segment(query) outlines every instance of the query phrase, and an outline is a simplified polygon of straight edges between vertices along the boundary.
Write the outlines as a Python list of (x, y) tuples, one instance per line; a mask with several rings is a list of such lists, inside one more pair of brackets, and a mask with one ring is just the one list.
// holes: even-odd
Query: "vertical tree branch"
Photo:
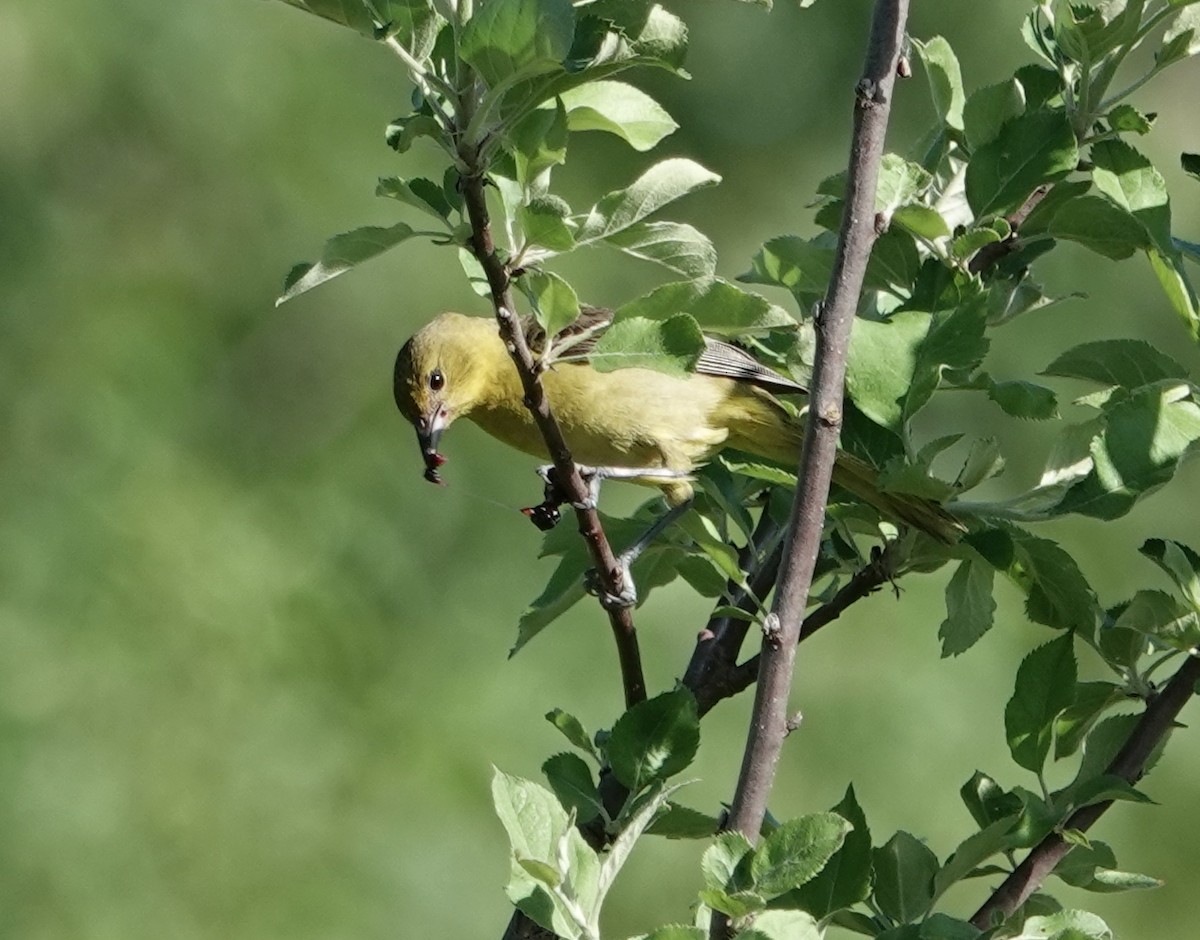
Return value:
[[(1159, 694), (1152, 699), (1125, 743), (1104, 772), (1135, 784), (1144, 773), (1148, 758), (1172, 727), (1180, 711), (1195, 692), (1200, 678), (1200, 657), (1191, 654)], [(971, 923), (982, 931), (1014, 913), (1042, 883), (1072, 847), (1056, 830), (1041, 841), (1013, 871), (971, 918)], [(1086, 832), (1112, 804), (1111, 800), (1079, 808), (1061, 827)]]
[[(786, 730), (788, 699), (795, 662), (795, 653), (823, 530), (825, 508), (841, 423), (846, 358), (851, 327), (876, 231), (875, 193), (896, 70), (903, 40), (908, 0), (876, 0), (863, 78), (856, 87), (854, 126), (845, 208), (831, 281), (824, 305), (818, 313), (816, 358), (795, 503), (775, 600), (765, 626), (757, 687), (749, 735), (728, 825), (755, 841), (761, 827)], [(713, 938), (724, 937), (728, 925), (714, 917)]]
[[(610, 597), (622, 594), (624, 575), (605, 533), (595, 507), (591, 505), (589, 490), (581, 477), (550, 406), (539, 378), (539, 371), (515, 312), (509, 274), (495, 250), (485, 196), (485, 168), (481, 166), (478, 148), (466, 148), (460, 155), (471, 172), (462, 178), (464, 199), (471, 224), (471, 249), (486, 275), (500, 332), (521, 379), (525, 401), (544, 439), (560, 485), (574, 507), (580, 531), (586, 542), (603, 589)], [(637, 636), (629, 607), (605, 605), (620, 661), (626, 708), (646, 699), (646, 689)]]

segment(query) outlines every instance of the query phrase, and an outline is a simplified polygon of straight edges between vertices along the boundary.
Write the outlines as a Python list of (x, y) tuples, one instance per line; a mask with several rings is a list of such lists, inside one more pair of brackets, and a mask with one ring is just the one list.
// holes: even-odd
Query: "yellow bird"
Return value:
[[(661, 488), (670, 506), (685, 505), (694, 493), (689, 474), (723, 448), (732, 448), (792, 467), (797, 464), (804, 425), (780, 405), (775, 394), (804, 394), (805, 388), (760, 363), (739, 347), (709, 338), (694, 373), (682, 377), (635, 367), (600, 373), (585, 361), (558, 362), (541, 376), (547, 398), (576, 462), (599, 468), (623, 468), (622, 478)], [(420, 330), (399, 350), (394, 373), (394, 394), (399, 411), (415, 426), (426, 465), (426, 478), (437, 482), (437, 469), (444, 460), (437, 448), (442, 433), (457, 418), (468, 418), (492, 436), (526, 453), (548, 459), (544, 441), (526, 406), (520, 379), (493, 320), (445, 312)], [(874, 470), (862, 461), (840, 451), (833, 480), (897, 522), (913, 526), (946, 543), (953, 542), (965, 531), (963, 525), (936, 503), (916, 496), (880, 492)], [(612, 314), (597, 308), (585, 308), (583, 316), (567, 330), (591, 338), (570, 350), (571, 357), (584, 353), (606, 326)], [(533, 348), (544, 345), (538, 326), (526, 327)]]

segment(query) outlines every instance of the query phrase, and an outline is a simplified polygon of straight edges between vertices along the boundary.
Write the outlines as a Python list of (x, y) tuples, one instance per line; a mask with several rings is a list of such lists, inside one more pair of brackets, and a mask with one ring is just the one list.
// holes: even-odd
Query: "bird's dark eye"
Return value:
[(429, 387), (434, 391), (440, 391), (443, 387), (445, 383), (445, 379), (440, 369), (434, 369), (429, 376)]

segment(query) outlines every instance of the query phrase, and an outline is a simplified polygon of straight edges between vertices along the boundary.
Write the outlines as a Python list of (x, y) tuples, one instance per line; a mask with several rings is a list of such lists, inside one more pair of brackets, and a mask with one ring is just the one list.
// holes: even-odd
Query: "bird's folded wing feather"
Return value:
[[(698, 359), (695, 370), (699, 374), (723, 377), (745, 382), (776, 394), (798, 394), (808, 392), (805, 387), (760, 362), (739, 346), (705, 336), (705, 348)], [(572, 358), (586, 356), (612, 322), (612, 311), (602, 308), (584, 306), (578, 319), (555, 336), (556, 342), (583, 335), (585, 338), (571, 345), (570, 353)], [(545, 343), (545, 333), (532, 317), (525, 324), (527, 340), (534, 352), (540, 352)]]

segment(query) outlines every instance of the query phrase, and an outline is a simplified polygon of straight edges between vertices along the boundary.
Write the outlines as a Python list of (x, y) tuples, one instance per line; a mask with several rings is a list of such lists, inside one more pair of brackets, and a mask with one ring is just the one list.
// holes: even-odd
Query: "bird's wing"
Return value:
[[(721, 340), (705, 337), (706, 348), (699, 357), (695, 371), (700, 374), (728, 378), (745, 382), (776, 394), (795, 394), (808, 392), (805, 387), (760, 362), (742, 348)], [(612, 321), (612, 311), (604, 308), (581, 306), (581, 316), (557, 335), (556, 342), (568, 341), (571, 357), (586, 357)], [(545, 342), (544, 331), (531, 316), (525, 325), (527, 339), (532, 350), (539, 354)]]

